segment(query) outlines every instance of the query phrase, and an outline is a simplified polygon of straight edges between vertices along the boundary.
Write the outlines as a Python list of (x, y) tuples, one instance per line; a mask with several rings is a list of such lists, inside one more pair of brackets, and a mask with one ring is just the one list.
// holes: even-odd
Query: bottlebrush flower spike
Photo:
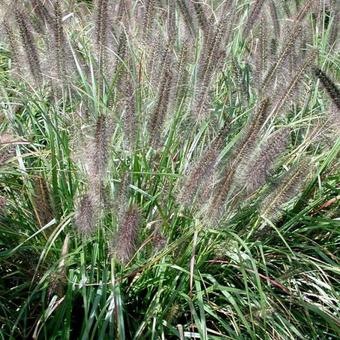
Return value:
[(231, 188), (234, 181), (236, 172), (239, 168), (241, 162), (249, 156), (256, 146), (256, 141), (258, 137), (260, 130), (266, 119), (268, 114), (269, 99), (265, 98), (261, 102), (254, 115), (245, 129), (245, 133), (237, 144), (236, 144), (228, 157), (229, 161), (226, 167), (222, 171), (221, 175), (215, 186), (211, 201), (208, 210), (212, 222), (217, 222), (223, 214), (226, 201), (231, 191)]
[(289, 129), (285, 128), (274, 132), (272, 136), (267, 140), (263, 142), (258, 151), (249, 159), (250, 166), (247, 170), (245, 174), (242, 176), (245, 184), (246, 193), (248, 196), (253, 193), (263, 185), (265, 184), (276, 161), (280, 157), (287, 147), (288, 143)]
[(135, 206), (131, 206), (133, 207), (128, 208), (119, 226), (118, 235), (116, 240), (114, 243), (114, 248), (113, 252), (116, 258), (120, 263), (125, 264), (130, 260), (133, 255), (135, 250), (135, 246), (138, 229), (141, 219), (139, 209)]
[(218, 157), (224, 145), (224, 140), (229, 130), (229, 124), (226, 123), (218, 135), (212, 142), (211, 144), (191, 170), (185, 180), (182, 188), (178, 198), (178, 201), (185, 206), (189, 206), (193, 203), (195, 195), (201, 186), (206, 187), (209, 185), (208, 182), (211, 178), (211, 176), (214, 172)]
[(340, 109), (340, 92), (336, 85), (334, 83), (327, 75), (327, 74), (317, 67), (314, 67), (313, 70), (315, 75), (320, 81), (323, 86), (326, 90), (331, 99), (339, 111)]
[(259, 208), (260, 214), (270, 220), (275, 221), (279, 219), (282, 215), (283, 210), (282, 209), (284, 205), (290, 201), (293, 197), (297, 195), (308, 177), (312, 166), (312, 163), (310, 159), (303, 160), (297, 165), (291, 168), (286, 174), (281, 177), (280, 181), (277, 185), (273, 185), (268, 192), (269, 192), (266, 197), (261, 203)]

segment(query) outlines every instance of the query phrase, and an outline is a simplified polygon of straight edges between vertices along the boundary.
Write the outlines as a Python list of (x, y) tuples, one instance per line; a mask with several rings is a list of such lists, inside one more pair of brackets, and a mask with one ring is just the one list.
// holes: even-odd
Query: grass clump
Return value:
[(59, 1), (1, 2), (0, 82), (1, 86), (0, 149), (0, 334), (2, 338), (119, 339), (300, 339), (337, 338), (339, 334), (339, 148), (339, 59), (336, 50), (336, 2), (300, 1), (188, 1), (122, 1), (100, 0), (92, 2)]

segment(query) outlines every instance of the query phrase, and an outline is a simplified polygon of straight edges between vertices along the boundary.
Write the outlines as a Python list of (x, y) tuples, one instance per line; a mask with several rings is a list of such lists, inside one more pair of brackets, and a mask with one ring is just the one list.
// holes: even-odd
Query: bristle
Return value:
[(13, 135), (9, 133), (2, 133), (0, 136), (0, 167), (6, 163), (11, 157), (15, 156), (15, 145), (13, 141), (15, 141), (15, 139)]
[(276, 74), (279, 69), (293, 50), (294, 45), (295, 45), (298, 38), (301, 34), (302, 30), (302, 26), (300, 25), (295, 25), (290, 31), (290, 32), (287, 39), (286, 38), (285, 44), (280, 52), (278, 57), (276, 61), (271, 67), (267, 73), (263, 81), (261, 88), (261, 93), (265, 93), (269, 86), (272, 84)]
[(215, 74), (215, 72), (219, 67), (224, 55), (221, 45), (224, 35), (225, 24), (224, 20), (221, 20), (218, 25), (215, 31), (211, 29), (208, 36), (205, 38), (204, 42), (198, 63), (197, 80), (195, 87), (195, 95), (192, 110), (192, 117), (197, 121), (199, 121), (206, 117), (207, 107), (209, 103), (209, 95), (210, 85)]
[(144, 22), (143, 24), (144, 38), (146, 44), (150, 39), (150, 33), (152, 29), (155, 13), (155, 0), (146, 0), (145, 3)]
[(109, 125), (108, 120), (106, 116), (102, 114), (98, 118), (96, 123), (95, 140), (93, 153), (92, 157), (93, 161), (93, 173), (90, 173), (90, 176), (96, 176), (102, 178), (105, 176), (108, 159), (109, 153), (108, 149), (111, 137), (111, 128)]
[(270, 15), (272, 19), (274, 30), (274, 34), (276, 38), (280, 37), (280, 33), (281, 31), (280, 27), (280, 23), (278, 15), (278, 11), (274, 0), (269, 0), (269, 4), (268, 2), (269, 7)]
[(249, 121), (245, 134), (238, 144), (233, 149), (229, 157), (230, 160), (223, 172), (221, 177), (216, 185), (209, 208), (209, 212), (212, 222), (218, 221), (221, 217), (224, 210), (225, 203), (233, 183), (236, 171), (238, 169), (240, 161), (246, 159), (254, 149), (256, 145), (255, 143), (261, 128), (267, 117), (269, 102), (269, 98), (263, 99), (255, 113), (254, 117)]
[(175, 0), (168, 2), (168, 9), (167, 28), (167, 35), (171, 37), (176, 35), (176, 4)]
[(5, 209), (7, 202), (7, 201), (6, 197), (2, 196), (0, 196), (0, 216), (1, 216)]
[(275, 116), (275, 115), (279, 114), (287, 101), (294, 91), (295, 91), (306, 71), (312, 64), (317, 54), (317, 50), (312, 50), (309, 54), (306, 59), (302, 64), (297, 70), (290, 81), (288, 85), (284, 90), (280, 96), (273, 104), (273, 108), (271, 112), (271, 115)]
[(336, 0), (332, 3), (331, 12), (331, 17), (332, 19), (331, 26), (329, 34), (328, 42), (330, 47), (334, 49), (334, 51), (338, 50), (336, 49), (338, 45), (339, 40), (338, 36), (340, 17), (340, 7), (339, 2)]
[(98, 71), (102, 73), (106, 70), (108, 60), (107, 51), (108, 45), (109, 23), (109, 0), (96, 0), (95, 29), (95, 43), (97, 51), (98, 64), (101, 71)]
[(64, 33), (62, 21), (62, 15), (60, 1), (54, 1), (54, 7), (53, 29), (52, 29), (54, 37), (54, 48), (55, 58), (57, 73), (58, 80), (64, 80), (66, 76), (66, 49), (65, 51), (66, 39)]
[(195, 36), (196, 29), (194, 21), (187, 4), (186, 1), (187, 0), (177, 0), (177, 3), (179, 7), (181, 13), (188, 32), (191, 36)]
[(162, 48), (160, 49), (158, 70), (152, 75), (153, 79), (152, 80), (158, 84), (159, 84), (159, 79), (161, 79), (164, 71), (168, 70), (173, 67), (174, 59), (174, 46), (175, 42), (174, 37), (168, 37), (165, 45), (163, 49)]
[(255, 83), (256, 85), (261, 84), (262, 80), (262, 78), (267, 69), (268, 55), (268, 24), (266, 19), (263, 15), (260, 20), (259, 29), (259, 36), (255, 57)]
[(51, 27), (53, 24), (53, 17), (50, 13), (48, 7), (42, 1), (38, 0), (31, 0), (31, 4), (33, 12), (36, 15), (37, 23), (39, 32), (44, 33), (46, 29), (46, 24), (50, 25)]
[(138, 129), (137, 125), (136, 110), (135, 96), (133, 88), (133, 84), (129, 73), (125, 82), (124, 105), (123, 125), (127, 143), (129, 150), (132, 151), (136, 144), (137, 133)]
[(229, 125), (225, 123), (225, 125), (220, 132), (200, 158), (189, 173), (184, 183), (179, 195), (178, 200), (182, 205), (187, 206), (191, 205), (193, 203), (195, 195), (201, 186), (207, 186), (209, 180), (215, 169), (218, 157), (224, 144), (224, 139), (227, 134), (229, 130)]
[(252, 8), (249, 13), (248, 18), (243, 31), (243, 37), (245, 40), (248, 36), (252, 28), (259, 17), (265, 0), (256, 0), (252, 7)]
[(304, 18), (310, 11), (310, 10), (315, 3), (315, 0), (306, 0), (306, 1), (304, 5), (299, 11), (295, 18), (294, 17), (295, 22), (301, 22)]
[(128, 20), (130, 19), (131, 13), (131, 2), (126, 0), (120, 0), (119, 3), (118, 8), (117, 21), (118, 23), (122, 23), (124, 26), (127, 25), (128, 25)]
[(21, 63), (22, 63), (20, 55), (20, 51), (17, 40), (15, 36), (14, 32), (8, 20), (4, 20), (2, 24), (3, 24), (3, 26), (6, 38), (9, 45), (10, 50), (11, 54), (11, 57), (14, 67), (19, 74), (22, 73), (22, 67)]
[(292, 199), (300, 190), (307, 178), (311, 168), (312, 164), (310, 160), (303, 160), (296, 166), (295, 166), (282, 177), (280, 182), (277, 187), (272, 187), (264, 200), (260, 203), (260, 214), (270, 220), (275, 221), (281, 217), (282, 213), (282, 207)]
[(197, 2), (193, 2), (193, 4), (198, 20), (200, 26), (205, 35), (209, 33), (210, 26), (205, 12), (204, 6), (201, 3)]
[(27, 17), (24, 12), (17, 8), (14, 8), (14, 13), (15, 19), (17, 23), (21, 39), (22, 45), (26, 55), (26, 57), (30, 72), (36, 84), (40, 84), (42, 79), (41, 67), (40, 60), (37, 48), (35, 44), (34, 39), (31, 28), (29, 26), (29, 21)]
[(288, 142), (289, 129), (285, 128), (277, 131), (267, 140), (262, 143), (259, 150), (249, 161), (251, 165), (246, 173), (242, 176), (245, 182), (245, 186), (247, 195), (249, 196), (266, 183), (270, 173), (276, 161), (284, 152), (287, 146)]
[(140, 214), (139, 209), (135, 206), (131, 206), (126, 212), (119, 226), (117, 238), (114, 244), (114, 254), (117, 260), (122, 264), (127, 264), (133, 255), (135, 250), (135, 246), (138, 229), (140, 222)]
[(188, 77), (189, 77), (187, 69), (187, 65), (189, 60), (189, 56), (188, 41), (186, 40), (181, 43), (182, 44), (177, 64), (176, 69), (176, 84), (174, 88), (176, 92), (175, 96), (176, 100), (176, 108), (175, 106), (174, 111), (182, 104), (184, 104), (183, 101), (186, 95), (186, 93), (188, 89)]
[(158, 95), (157, 104), (155, 108), (151, 118), (149, 122), (149, 130), (151, 141), (151, 145), (154, 147), (158, 147), (160, 142), (160, 138), (161, 128), (165, 120), (168, 110), (172, 81), (173, 74), (171, 68), (172, 67), (166, 67), (164, 71), (159, 90)]
[(98, 222), (98, 207), (94, 201), (89, 193), (86, 193), (80, 200), (78, 207), (76, 211), (75, 220), (75, 224), (78, 232), (83, 236), (87, 236), (94, 232), (95, 229)]
[(34, 200), (35, 210), (40, 227), (43, 227), (53, 219), (53, 211), (51, 203), (50, 196), (48, 188), (47, 183), (44, 177), (39, 176), (39, 177), (34, 178), (33, 184), (34, 196)]
[(323, 86), (333, 102), (339, 111), (340, 109), (340, 92), (336, 85), (334, 83), (327, 75), (327, 74), (317, 67), (313, 67), (313, 71), (315, 75), (320, 81)]

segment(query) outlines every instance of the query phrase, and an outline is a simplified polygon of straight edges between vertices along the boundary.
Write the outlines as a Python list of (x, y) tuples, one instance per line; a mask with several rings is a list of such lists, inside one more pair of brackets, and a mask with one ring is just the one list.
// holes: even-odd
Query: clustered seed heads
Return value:
[[(308, 160), (295, 167), (285, 163), (290, 169), (281, 177), (282, 168), (278, 167), (288, 150), (293, 128), (274, 128), (285, 124), (293, 103), (298, 106), (296, 98), (311, 70), (329, 95), (337, 115), (340, 109), (339, 89), (331, 78), (315, 64), (319, 54), (312, 46), (309, 15), (316, 7), (316, 0), (306, 0), (295, 10), (284, 2), (257, 0), (250, 2), (248, 15), (242, 23), (244, 6), (240, 6), (238, 1), (147, 0), (143, 1), (129, 1), (95, 0), (92, 16), (79, 15), (77, 10), (67, 13), (61, 0), (45, 3), (33, 1), (5, 5), (7, 16), (2, 24), (16, 73), (25, 77), (35, 85), (46, 85), (49, 97), (60, 98), (60, 112), (72, 112), (67, 121), (80, 136), (80, 148), (87, 153), (79, 157), (85, 169), (84, 188), (76, 200), (75, 225), (80, 234), (89, 236), (108, 215), (119, 225), (112, 252), (123, 265), (129, 262), (135, 250), (141, 214), (137, 205), (129, 205), (128, 187), (133, 188), (134, 172), (144, 172), (137, 166), (151, 162), (150, 169), (157, 169), (166, 164), (176, 172), (182, 150), (175, 151), (168, 165), (164, 146), (171, 155), (173, 145), (193, 148), (191, 155), (197, 155), (196, 150), (204, 150), (202, 154), (192, 158), (184, 177), (174, 184), (178, 204), (189, 209), (208, 225), (220, 225), (227, 213), (236, 214), (238, 207), (260, 197), (267, 188), (266, 198), (262, 199), (257, 209), (264, 218), (275, 220), (280, 218), (283, 206), (303, 187)], [(48, 198), (48, 188), (41, 177), (34, 185), (38, 219), (41, 226), (49, 222), (53, 214), (52, 205)], [(197, 149), (191, 138), (207, 122), (209, 144)], [(155, 188), (149, 183), (161, 173), (154, 171), (152, 179), (139, 182), (140, 191), (153, 197)], [(329, 44), (335, 45), (337, 10), (332, 6)], [(120, 189), (108, 185), (110, 176), (118, 169), (127, 175), (120, 179)], [(215, 138), (211, 138), (211, 125), (224, 126)], [(111, 143), (112, 137), (118, 135), (121, 129), (124, 135)], [(228, 88), (221, 96), (215, 96), (220, 88)], [(161, 184), (168, 183), (170, 195), (172, 182), (159, 180)], [(5, 163), (7, 155), (1, 154), (1, 163)], [(247, 122), (245, 118), (249, 112), (253, 112)], [(143, 154), (143, 163), (137, 160)], [(235, 55), (234, 49), (243, 53)], [(274, 177), (277, 183), (270, 185)], [(81, 103), (77, 112), (78, 98)], [(86, 114), (76, 114), (85, 110)]]

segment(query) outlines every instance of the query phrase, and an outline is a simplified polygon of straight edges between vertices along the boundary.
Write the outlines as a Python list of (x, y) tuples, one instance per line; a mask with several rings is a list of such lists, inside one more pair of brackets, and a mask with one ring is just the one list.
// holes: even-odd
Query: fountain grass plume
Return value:
[(243, 179), (243, 183), (245, 183), (245, 190), (248, 197), (264, 185), (267, 181), (276, 162), (278, 158), (282, 156), (288, 145), (289, 139), (288, 139), (290, 130), (287, 128), (283, 128), (276, 131), (266, 140), (262, 142), (257, 151), (250, 157), (249, 162), (250, 166), (246, 170), (241, 177)]
[(308, 175), (311, 171), (312, 163), (310, 159), (302, 159), (298, 164), (294, 166), (285, 174), (274, 184), (269, 188), (267, 196), (263, 200), (260, 204), (259, 209), (260, 214), (273, 222), (279, 220), (282, 215), (283, 211), (283, 207), (300, 192), (301, 188), (308, 178)]
[(252, 6), (247, 19), (243, 32), (243, 37), (245, 40), (248, 36), (252, 28), (260, 16), (261, 11), (264, 4), (265, 0), (256, 0)]
[(136, 100), (134, 90), (133, 81), (131, 77), (130, 73), (127, 73), (124, 81), (123, 108), (123, 123), (124, 133), (126, 138), (126, 142), (128, 149), (132, 152), (136, 145), (138, 131), (138, 127), (136, 113)]
[(274, 0), (269, 0), (268, 4), (269, 8), (269, 12), (272, 20), (274, 31), (275, 38), (276, 37), (280, 37), (281, 33), (280, 21), (279, 20), (278, 10)]
[(53, 35), (53, 47), (57, 78), (60, 81), (64, 82), (67, 74), (66, 63), (67, 63), (66, 50), (66, 39), (63, 27), (62, 18), (62, 11), (60, 1), (56, 0), (53, 6), (54, 13), (52, 29)]
[(297, 69), (290, 80), (287, 86), (283, 90), (278, 90), (276, 95), (277, 99), (273, 103), (271, 113), (272, 116), (275, 116), (279, 114), (285, 106), (291, 96), (292, 96), (299, 86), (303, 78), (307, 72), (308, 68), (310, 68), (314, 61), (317, 55), (317, 50), (311, 50), (308, 54), (306, 58)]
[(332, 101), (338, 110), (340, 110), (340, 91), (328, 75), (319, 68), (315, 66), (314, 65), (313, 70), (314, 74), (320, 81), (322, 85), (325, 89)]
[(173, 75), (172, 64), (165, 65), (158, 92), (157, 101), (152, 114), (149, 121), (149, 129), (150, 139), (151, 145), (155, 148), (159, 147), (161, 141), (160, 139), (161, 129), (165, 121), (169, 107), (172, 84)]
[(226, 201), (231, 191), (232, 186), (234, 182), (235, 176), (241, 161), (249, 156), (256, 146), (256, 140), (258, 139), (260, 130), (268, 115), (269, 98), (265, 98), (260, 103), (254, 115), (250, 120), (238, 143), (233, 148), (228, 157), (227, 165), (222, 169), (221, 174), (214, 187), (211, 199), (209, 203), (208, 211), (211, 218), (211, 222), (215, 223), (222, 217)]
[(136, 243), (137, 234), (141, 219), (140, 212), (137, 206), (130, 206), (126, 211), (119, 226), (118, 232), (113, 247), (113, 253), (115, 257), (120, 263), (124, 265), (128, 263), (131, 258), (134, 254)]
[(176, 2), (182, 15), (182, 17), (183, 19), (187, 30), (192, 37), (195, 37), (196, 33), (196, 27), (195, 22), (192, 15), (190, 11), (186, 0), (176, 0)]
[(200, 187), (208, 187), (212, 176), (216, 169), (217, 161), (218, 157), (224, 146), (225, 138), (229, 131), (229, 122), (227, 122), (216, 137), (211, 143), (209, 147), (204, 151), (202, 155), (196, 163), (189, 172), (184, 181), (178, 197), (178, 201), (184, 206), (188, 206), (192, 205), (196, 194)]
[(42, 80), (41, 62), (38, 51), (33, 34), (33, 29), (31, 28), (29, 19), (23, 10), (18, 7), (19, 6), (14, 6), (13, 11), (16, 23), (18, 28), (22, 46), (26, 56), (26, 59), (30, 72), (35, 84), (41, 84)]
[(34, 192), (33, 201), (37, 219), (40, 227), (44, 227), (47, 224), (52, 220), (54, 215), (53, 210), (50, 193), (47, 182), (45, 178), (41, 176), (38, 176), (33, 179), (33, 190)]
[(112, 128), (107, 117), (103, 114), (98, 116), (96, 123), (94, 147), (91, 157), (92, 161), (92, 168), (89, 174), (92, 177), (105, 178), (106, 172), (109, 156), (110, 154), (109, 149), (112, 133)]
[(84, 236), (88, 236), (94, 232), (98, 222), (99, 214), (99, 207), (97, 203), (93, 198), (89, 192), (86, 192), (81, 198), (78, 203), (75, 216), (75, 225), (78, 233)]

